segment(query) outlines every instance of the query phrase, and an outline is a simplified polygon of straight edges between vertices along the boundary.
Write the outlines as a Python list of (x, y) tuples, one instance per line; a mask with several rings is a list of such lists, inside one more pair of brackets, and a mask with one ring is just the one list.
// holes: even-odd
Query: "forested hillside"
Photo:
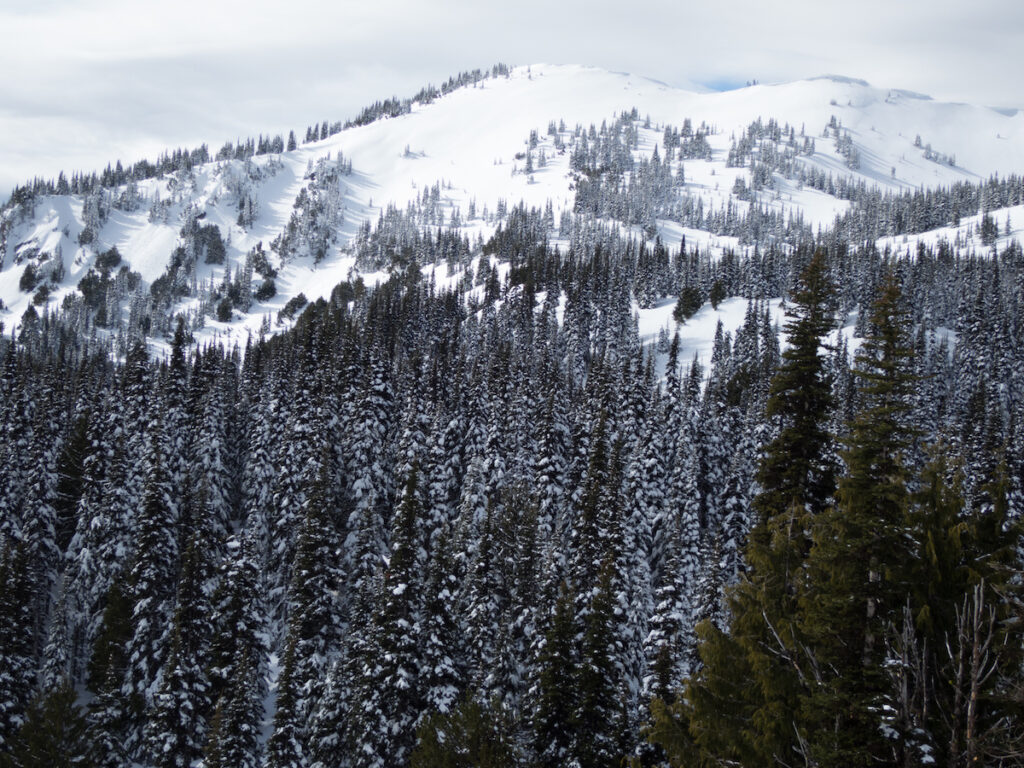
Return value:
[[(682, 162), (705, 162), (711, 127), (666, 128), (651, 157), (633, 158), (645, 118), (628, 112), (601, 128), (526, 137), (523, 165), (562, 156), (574, 196), (567, 206), (505, 203), (493, 212), (445, 208), (441, 184), (350, 229), (342, 258), (338, 202), (360, 161), (338, 153), (301, 176), (301, 200), (273, 240), (246, 247), (243, 269), (212, 205), (206, 218), (182, 198), (181, 241), (148, 280), (109, 242), (85, 243), (78, 288), (45, 276), (38, 285), (66, 293), (60, 307), (28, 301), (0, 340), (0, 765), (319, 768), (416, 766), (1014, 766), (1024, 764), (1024, 255), (1009, 216), (1024, 187), (1015, 175), (900, 192), (849, 180), (831, 191), (850, 205), (826, 227), (749, 200), (712, 207), (687, 185)], [(772, 122), (731, 141), (729, 157), (743, 169), (743, 194), (756, 201), (768, 182), (816, 184), (794, 130)], [(310, 298), (292, 291), (244, 335), (247, 311), (293, 265), (346, 264), (346, 275)], [(55, 199), (39, 188), (4, 208), (14, 232)], [(415, 102), (382, 103), (346, 131), (416, 117)], [(240, 219), (260, 220), (258, 196), (237, 208)], [(219, 339), (203, 331), (212, 321), (236, 330)]]
[[(646, 740), (652, 700), (658, 723), (652, 734), (673, 755), (706, 754), (756, 764), (777, 754), (846, 766), (875, 757), (960, 764), (971, 754), (995, 757), (1019, 749), (1020, 660), (1021, 365), (1020, 250), (962, 263), (923, 250), (912, 260), (888, 260), (872, 251), (774, 253), (769, 264), (740, 257), (735, 265), (750, 304), (741, 330), (716, 336), (711, 366), (680, 359), (672, 340), (663, 377), (655, 373), (655, 350), (641, 346), (629, 302), (643, 252), (628, 241), (580, 242), (561, 254), (532, 239), (530, 217), (502, 231), (513, 265), (504, 282), (490, 274), (478, 304), (424, 281), (415, 262), (375, 291), (345, 282), (305, 311), (293, 331), (237, 349), (193, 348), (180, 324), (168, 360), (152, 361), (139, 340), (121, 364), (81, 346), (58, 319), (35, 319), (3, 343), (3, 738), (7, 746), (38, 741), (86, 751), (104, 765), (185, 765), (205, 754), (206, 765), (449, 765), (453, 749), (469, 764), (566, 765), (615, 765), (627, 754), (653, 765), (664, 756)], [(852, 373), (847, 349), (818, 347), (855, 294), (870, 308)], [(783, 352), (763, 309), (762, 280), (776, 280), (790, 297)], [(956, 328), (958, 344), (936, 340), (935, 319)], [(686, 283), (685, 257), (668, 274), (678, 287)], [(88, 692), (78, 711), (67, 684)], [(260, 722), (273, 718), (265, 745)]]

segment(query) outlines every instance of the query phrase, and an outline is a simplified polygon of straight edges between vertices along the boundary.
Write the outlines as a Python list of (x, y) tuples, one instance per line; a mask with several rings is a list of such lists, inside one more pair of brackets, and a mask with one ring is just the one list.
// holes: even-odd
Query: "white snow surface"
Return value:
[[(749, 171), (724, 166), (728, 147), (756, 118), (773, 119), (815, 139), (817, 151), (806, 162), (836, 176), (852, 176), (884, 189), (900, 190), (947, 185), (958, 180), (979, 181), (991, 175), (1024, 172), (1024, 113), (1011, 114), (973, 105), (942, 103), (910, 92), (873, 87), (861, 81), (832, 76), (777, 85), (759, 85), (726, 92), (700, 93), (677, 89), (642, 77), (579, 66), (533, 65), (453, 92), (428, 104), (416, 104), (410, 114), (351, 129), (283, 154), (253, 158), (257, 168), (280, 162), (277, 172), (258, 183), (259, 217), (247, 231), (236, 224), (237, 200), (226, 187), (227, 164), (237, 173), (240, 162), (212, 163), (194, 170), (194, 182), (163, 178), (138, 183), (145, 202), (134, 212), (113, 211), (92, 246), (80, 247), (76, 239), (83, 226), (81, 197), (53, 196), (38, 200), (34, 217), (17, 223), (10, 235), (0, 277), (0, 319), (9, 333), (28, 306), (32, 295), (18, 290), (23, 267), (15, 255), (31, 247), (64, 261), (65, 276), (48, 300), (57, 307), (92, 265), (95, 254), (114, 245), (147, 285), (161, 275), (179, 238), (182, 213), (188, 204), (198, 206), (229, 242), (226, 266), (199, 265), (198, 281), (219, 280), (259, 241), (266, 246), (286, 226), (310, 163), (342, 152), (354, 171), (344, 178), (344, 219), (335, 248), (320, 264), (301, 258), (280, 265), (276, 297), (223, 324), (208, 316), (199, 341), (242, 342), (298, 292), (315, 301), (349, 276), (355, 262), (345, 249), (363, 220), (374, 222), (388, 204), (402, 207), (439, 182), (445, 207), (460, 210), (466, 234), (488, 236), (497, 222), (480, 216), (485, 208), (493, 214), (499, 200), (541, 207), (550, 199), (556, 216), (574, 203), (567, 154), (557, 154), (546, 131), (550, 121), (588, 128), (636, 107), (641, 121), (650, 118), (652, 128), (642, 131), (638, 156), (650, 155), (660, 143), (663, 125), (682, 126), (685, 119), (711, 127), (712, 161), (685, 161), (687, 192), (704, 197), (706, 209), (723, 205), (737, 176)], [(801, 211), (808, 223), (827, 225), (848, 203), (777, 177), (777, 192), (759, 201), (787, 211)], [(707, 353), (718, 316), (730, 331), (742, 323), (743, 307), (733, 300), (713, 313), (708, 306), (682, 330), (689, 353)], [(862, 160), (859, 171), (850, 171), (822, 132), (833, 116), (849, 131)], [(675, 246), (685, 234), (688, 244), (714, 250), (737, 243), (659, 221), (662, 240)], [(978, 223), (966, 220), (944, 232), (887, 240), (891, 249), (916, 247), (917, 239), (971, 238)], [(537, 131), (549, 162), (527, 176), (515, 154), (525, 151), (531, 129)], [(648, 337), (671, 319), (669, 303), (641, 313), (641, 333)], [(172, 201), (166, 223), (149, 221), (149, 207), (156, 198)], [(955, 158), (955, 165), (925, 159), (915, 137), (938, 153)], [(996, 213), (1001, 235), (1006, 216), (1024, 226), (1024, 209)], [(477, 219), (466, 216), (471, 201), (475, 202)], [(370, 284), (383, 275), (363, 275)]]

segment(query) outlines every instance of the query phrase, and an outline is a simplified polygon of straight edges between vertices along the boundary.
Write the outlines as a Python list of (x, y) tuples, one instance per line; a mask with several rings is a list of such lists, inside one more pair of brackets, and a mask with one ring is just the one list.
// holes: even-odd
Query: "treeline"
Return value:
[[(477, 69), (462, 72), (450, 78), (438, 88), (428, 84), (415, 95), (409, 98), (401, 99), (394, 97), (377, 102), (363, 109), (356, 118), (346, 121), (342, 129), (370, 124), (380, 119), (399, 116), (410, 113), (414, 104), (429, 104), (437, 98), (460, 88), (471, 86), (489, 78), (508, 77), (512, 69), (506, 64), (497, 63), (489, 71)], [(326, 138), (321, 128), (320, 138)]]

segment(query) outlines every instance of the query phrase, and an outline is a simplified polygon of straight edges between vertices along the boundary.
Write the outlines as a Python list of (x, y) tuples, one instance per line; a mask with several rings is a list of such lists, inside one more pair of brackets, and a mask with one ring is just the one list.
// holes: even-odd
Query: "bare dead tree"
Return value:
[(894, 763), (908, 768), (921, 764), (935, 751), (928, 728), (933, 691), (927, 638), (920, 637), (915, 625), (909, 598), (903, 609), (900, 624), (891, 623), (886, 638), (887, 658), (885, 670), (890, 681), (890, 693), (888, 725), (894, 740)]
[(996, 612), (994, 606), (987, 605), (983, 579), (956, 609), (955, 636), (946, 638), (946, 651), (952, 673), (953, 693), (952, 709), (948, 714), (950, 734), (950, 765), (954, 768), (979, 765), (992, 728), (998, 727), (998, 722), (981, 729), (980, 709), (985, 688), (999, 667), (999, 659), (993, 648), (993, 642), (996, 636)]

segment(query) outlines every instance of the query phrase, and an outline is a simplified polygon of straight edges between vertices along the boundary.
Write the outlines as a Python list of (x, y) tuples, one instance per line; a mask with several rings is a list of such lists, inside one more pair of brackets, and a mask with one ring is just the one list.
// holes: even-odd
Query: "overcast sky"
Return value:
[(700, 0), (481, 1), (457, 0), (288, 0), (177, 0), (171, 3), (146, 0), (0, 0), (0, 194), (5, 198), (13, 184), (35, 175), (54, 177), (59, 170), (98, 170), (109, 161), (154, 158), (164, 148), (208, 143), (214, 150), (227, 139), (304, 128), (313, 121), (347, 119), (365, 104), (390, 95), (407, 96), (458, 71), (495, 64), (580, 63), (643, 75), (674, 85), (700, 84), (721, 90), (753, 79), (770, 83), (830, 73), (863, 78), (878, 86), (911, 89), (940, 99), (1024, 108), (1024, 2), (1016, 0)]

